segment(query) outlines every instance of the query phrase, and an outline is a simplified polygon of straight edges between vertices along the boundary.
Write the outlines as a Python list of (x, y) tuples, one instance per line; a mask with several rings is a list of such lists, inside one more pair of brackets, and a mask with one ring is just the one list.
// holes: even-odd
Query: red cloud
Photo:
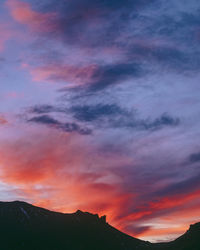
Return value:
[[(30, 201), (37, 205), (64, 212), (73, 212), (78, 209), (101, 214), (107, 214), (110, 223), (122, 230), (132, 234), (137, 232), (140, 237), (149, 237), (158, 233), (158, 229), (142, 225), (146, 222), (165, 218), (170, 215), (172, 219), (178, 216), (175, 213), (185, 211), (181, 215), (183, 223), (175, 229), (171, 229), (169, 225), (159, 233), (163, 235), (168, 234), (176, 235), (183, 233), (189, 222), (184, 222), (184, 217), (190, 209), (193, 202), (199, 199), (200, 194), (199, 190), (186, 194), (163, 197), (154, 202), (146, 201), (146, 205), (142, 205), (142, 196), (137, 203), (137, 194), (129, 191), (121, 186), (121, 179), (113, 173), (112, 168), (114, 167), (127, 165), (131, 162), (129, 158), (120, 156), (113, 154), (106, 158), (98, 152), (94, 142), (87, 142), (89, 139), (83, 136), (72, 134), (67, 134), (55, 131), (47, 130), (41, 136), (41, 132), (31, 132), (32, 136), (27, 133), (23, 137), (11, 142), (5, 141), (0, 141), (0, 152), (1, 180), (5, 183), (19, 187), (18, 194), (20, 198)], [(131, 223), (136, 227), (141, 226), (141, 230), (137, 228), (133, 229), (126, 227)], [(193, 204), (195, 210), (198, 204)]]
[[(127, 194), (123, 194), (115, 183), (117, 182), (108, 171), (101, 166), (116, 165), (121, 161), (118, 157), (108, 160), (104, 159), (94, 152), (95, 150), (89, 146), (85, 140), (84, 136), (80, 136), (72, 134), (56, 133), (54, 134), (46, 132), (44, 136), (36, 135), (30, 138), (26, 134), (26, 138), (18, 140), (15, 142), (1, 142), (0, 153), (1, 179), (3, 182), (18, 186), (23, 189), (25, 198), (31, 197), (35, 204), (51, 204), (50, 209), (58, 209), (61, 211), (70, 212), (79, 209), (87, 210), (102, 213), (107, 212), (111, 214), (112, 210), (117, 208), (124, 199), (126, 199)], [(40, 192), (37, 191), (40, 186)], [(129, 161), (125, 159), (123, 161)]]
[(9, 123), (8, 122), (4, 116), (0, 115), (0, 125), (4, 125)]

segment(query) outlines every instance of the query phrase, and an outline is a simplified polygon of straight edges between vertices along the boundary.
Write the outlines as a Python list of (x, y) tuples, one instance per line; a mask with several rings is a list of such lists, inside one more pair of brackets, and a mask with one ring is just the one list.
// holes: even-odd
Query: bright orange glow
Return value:
[[(96, 154), (91, 155), (92, 150), (94, 153), (94, 144), (92, 149), (83, 136), (66, 134), (61, 132), (51, 133), (48, 130), (42, 137), (35, 134), (34, 138), (39, 138), (33, 141), (31, 137), (27, 136), (23, 141), (16, 141), (15, 143), (1, 142), (0, 153), (1, 179), (4, 183), (15, 185), (19, 187), (18, 193), (21, 198), (28, 199), (31, 197), (31, 201), (36, 205), (63, 212), (73, 212), (79, 209), (96, 213), (101, 215), (106, 214), (110, 223), (120, 229), (128, 233), (141, 238), (149, 237), (152, 235), (172, 235), (176, 236), (184, 232), (190, 223), (189, 218), (193, 215), (198, 216), (198, 212), (199, 204), (195, 204), (194, 201), (199, 199), (200, 195), (200, 189), (191, 193), (162, 198), (154, 202), (149, 202), (147, 206), (137, 207), (138, 212), (128, 212), (123, 214), (129, 206), (133, 204), (137, 194), (131, 193), (127, 193), (120, 188), (120, 182), (106, 166), (110, 167), (123, 164), (130, 164), (129, 158), (116, 156), (108, 160)], [(169, 226), (161, 228), (150, 227), (138, 233), (126, 228), (128, 222), (137, 225), (141, 225), (145, 222), (156, 220), (157, 214), (161, 213), (158, 219), (166, 222)], [(169, 222), (176, 218), (178, 213), (183, 221), (176, 227), (170, 227)], [(190, 204), (194, 203), (189, 216), (185, 204)], [(101, 168), (101, 172), (97, 171)]]

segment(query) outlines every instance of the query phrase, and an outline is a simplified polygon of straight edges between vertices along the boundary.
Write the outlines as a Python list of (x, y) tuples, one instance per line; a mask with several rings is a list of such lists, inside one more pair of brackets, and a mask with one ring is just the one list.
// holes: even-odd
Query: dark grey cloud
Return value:
[(103, 47), (112, 45), (115, 41), (126, 28), (129, 21), (135, 18), (140, 10), (152, 5), (157, 0), (128, 0), (125, 2), (122, 0), (112, 0), (108, 1), (96, 0), (79, 0), (59, 1), (52, 0), (37, 3), (36, 1), (32, 1), (33, 6), (40, 11), (46, 12), (51, 11), (55, 12), (59, 15), (52, 20), (48, 20), (48, 25), (54, 25), (58, 26), (57, 30), (53, 33), (51, 35), (64, 41), (71, 44), (81, 45), (87, 47)]
[(160, 117), (153, 119), (148, 118), (146, 119), (141, 119), (138, 114), (136, 110), (128, 110), (116, 104), (112, 103), (108, 104), (99, 103), (94, 105), (75, 105), (68, 108), (61, 107), (48, 105), (37, 105), (33, 107), (29, 108), (27, 113), (40, 114), (40, 116), (32, 117), (29, 121), (40, 123), (60, 126), (60, 122), (59, 122), (50, 116), (46, 114), (53, 113), (62, 113), (65, 115), (71, 115), (73, 120), (74, 119), (83, 124), (86, 123), (90, 123), (93, 127), (98, 128), (119, 128), (139, 130), (154, 131), (161, 129), (165, 127), (177, 127), (180, 123), (180, 119), (176, 117), (173, 117), (166, 113), (161, 114)]
[[(138, 63), (143, 70), (144, 66), (144, 63), (148, 63), (145, 66), (152, 64), (166, 68), (171, 71), (175, 71), (179, 73), (187, 72), (192, 71), (197, 71), (200, 67), (200, 51), (198, 47), (199, 40), (197, 40), (197, 35), (190, 40), (189, 42), (187, 38), (184, 39), (182, 36), (182, 41), (179, 42), (181, 46), (178, 45), (179, 38), (167, 36), (166, 38), (163, 37), (163, 35), (160, 35), (160, 39), (162, 40), (166, 39), (167, 42), (161, 42), (161, 44), (154, 42), (148, 41), (149, 37), (151, 37), (152, 31), (153, 28), (149, 27), (150, 34), (146, 34), (144, 30), (143, 42), (134, 42), (127, 45), (123, 44), (127, 59), (127, 60), (132, 61), (136, 58)], [(190, 46), (191, 42), (195, 42), (193, 47)], [(186, 29), (187, 34), (190, 31)], [(156, 24), (158, 27), (159, 29), (159, 24)], [(196, 39), (196, 42), (193, 41)], [(182, 32), (180, 29), (180, 33)], [(198, 31), (195, 32), (198, 33)]]
[(185, 195), (195, 191), (198, 189), (200, 189), (200, 185), (199, 178), (200, 180), (200, 175), (199, 173), (195, 175), (182, 181), (177, 182), (166, 187), (161, 190), (158, 191), (154, 194), (152, 195), (155, 197), (166, 197), (177, 195)]
[(32, 118), (28, 120), (28, 122), (32, 122), (45, 125), (56, 129), (59, 129), (65, 132), (76, 132), (83, 135), (88, 135), (92, 133), (92, 131), (90, 129), (86, 128), (81, 128), (78, 124), (74, 123), (63, 123), (55, 119), (48, 115), (40, 115), (42, 116), (37, 116)]
[[(171, 127), (176, 126), (180, 124), (180, 118), (175, 118), (166, 113), (164, 113), (159, 117), (153, 120), (149, 118), (147, 119), (140, 119), (135, 109), (130, 111), (123, 108), (115, 104), (97, 104), (95, 105), (79, 105), (71, 107), (70, 111), (75, 119), (82, 122), (89, 122), (95, 125), (100, 127), (105, 126), (115, 128), (126, 128), (140, 130), (147, 130), (151, 131), (158, 130), (164, 127), (171, 126)], [(103, 120), (103, 122), (99, 122), (99, 119)]]
[(195, 153), (190, 155), (189, 158), (189, 162), (193, 163), (200, 162), (200, 151), (199, 153)]
[(107, 124), (112, 127), (115, 128), (123, 128), (139, 130), (154, 131), (159, 130), (165, 127), (174, 127), (178, 125), (179, 125), (180, 121), (179, 118), (175, 118), (171, 116), (166, 113), (163, 114), (159, 117), (153, 120), (149, 118), (147, 119), (141, 119), (133, 113), (131, 112), (125, 112), (115, 117), (111, 117), (111, 119), (109, 119)]
[(40, 116), (34, 117), (28, 120), (30, 122), (40, 123), (44, 124), (55, 125), (59, 124), (59, 122), (53, 118), (47, 115), (44, 115)]
[(142, 127), (143, 125), (145, 129), (152, 129), (152, 130), (160, 128), (164, 126), (175, 126), (179, 125), (180, 121), (180, 119), (179, 118), (175, 118), (166, 113), (165, 113), (160, 116), (161, 117), (154, 119), (156, 120), (150, 121), (146, 120), (145, 122), (145, 120), (140, 122)]
[[(183, 204), (172, 206), (164, 206), (160, 208), (160, 204), (166, 201), (175, 200), (178, 198), (182, 199), (189, 196), (195, 192), (200, 189), (200, 181), (199, 183), (200, 174), (198, 173), (197, 175), (189, 177), (185, 180), (173, 182), (167, 184), (163, 187), (159, 187), (155, 188), (154, 184), (162, 180), (165, 182), (166, 180), (162, 174), (158, 171), (156, 178), (150, 180), (150, 183), (148, 183), (149, 179), (138, 180), (134, 174), (132, 172), (130, 175), (130, 180), (126, 182), (125, 189), (126, 190), (127, 186), (131, 186), (130, 190), (134, 190), (136, 194), (134, 199), (134, 203), (129, 202), (129, 204), (117, 218), (121, 219), (128, 216), (140, 213), (142, 217), (135, 218), (133, 223), (131, 224), (128, 223), (125, 228), (133, 232), (137, 232), (138, 222), (147, 220), (153, 218), (158, 218), (163, 215), (173, 213), (171, 212), (179, 211), (188, 204)], [(152, 207), (152, 204), (156, 205)]]
[[(132, 205), (119, 216), (125, 216), (136, 213), (142, 213), (144, 212), (143, 216), (135, 219), (135, 221), (144, 221), (148, 219), (159, 217), (166, 214), (170, 214), (171, 212), (180, 211), (181, 207), (182, 206), (174, 206), (170, 207), (166, 206), (161, 209), (155, 207), (154, 211), (151, 207), (152, 203), (161, 203), (163, 198), (167, 200), (170, 199), (174, 200), (177, 197), (181, 198), (182, 197), (186, 197), (191, 194), (200, 189), (200, 181), (199, 183), (200, 174), (196, 174), (198, 175), (190, 177), (189, 178), (181, 181), (169, 184), (165, 187), (155, 192), (152, 192), (152, 187), (153, 186), (149, 187), (149, 191), (144, 190), (144, 187), (141, 187), (140, 194), (136, 199), (137, 206)], [(150, 213), (144, 213), (147, 211), (153, 211)], [(133, 232), (134, 230), (134, 226), (136, 225), (133, 225)], [(184, 203), (183, 206), (184, 208)]]
[(102, 117), (106, 117), (115, 115), (122, 114), (124, 111), (118, 106), (114, 104), (96, 104), (98, 105), (88, 106), (90, 105), (78, 106), (73, 106), (70, 111), (73, 113), (74, 118), (81, 121), (91, 122), (96, 120)]
[(55, 107), (51, 105), (37, 105), (32, 107), (27, 111), (31, 113), (41, 114), (53, 112), (58, 112), (58, 109)]
[[(49, 1), (31, 1), (33, 8), (41, 12), (54, 12), (58, 14), (40, 25), (51, 26), (50, 32), (42, 33), (38, 35), (44, 37), (38, 42), (45, 41), (52, 41), (50, 53), (45, 57), (47, 61), (46, 64), (61, 60), (61, 65), (63, 60), (62, 49), (58, 54), (57, 43), (61, 41), (65, 47), (70, 47), (89, 50), (89, 54), (95, 58), (99, 52), (105, 53), (104, 49), (114, 49), (121, 51), (121, 55), (111, 55), (114, 60), (109, 65), (103, 60), (89, 59), (98, 66), (89, 80), (82, 77), (82, 82), (88, 87), (85, 91), (100, 91), (118, 84), (122, 84), (127, 80), (131, 79), (133, 82), (151, 72), (159, 67), (182, 74), (189, 71), (199, 70), (200, 66), (200, 54), (198, 33), (200, 20), (199, 11), (188, 12), (184, 8), (180, 11), (178, 7), (171, 1), (165, 6), (164, 2), (157, 0), (131, 0), (125, 1), (119, 0), (115, 1), (85, 0), (68, 0), (59, 1), (51, 0)], [(48, 78), (56, 82), (63, 81), (69, 82), (69, 78), (58, 73), (52, 72), (52, 75)], [(196, 2), (191, 1), (191, 6), (195, 6), (200, 9)], [(52, 47), (56, 48), (54, 51)], [(117, 57), (117, 64), (115, 60)], [(34, 48), (34, 54), (36, 53)]]
[[(186, 44), (192, 40), (193, 40), (194, 43), (197, 42), (194, 38), (196, 28), (198, 28), (200, 24), (200, 4), (194, 3), (194, 1), (191, 1), (191, 6), (193, 6), (193, 11), (189, 10), (189, 12), (187, 9), (180, 11), (177, 10), (175, 15), (171, 15), (166, 13), (165, 15), (159, 17), (159, 19), (160, 23), (156, 22), (152, 23), (151, 29), (149, 29), (149, 32), (153, 30), (153, 28), (155, 32), (163, 37), (175, 39), (175, 38), (179, 40), (182, 43)], [(190, 32), (190, 35), (187, 34), (187, 32)], [(188, 38), (184, 40), (183, 41), (184, 38)], [(178, 16), (179, 18), (176, 17)]]
[(114, 84), (121, 83), (121, 82), (131, 78), (132, 79), (140, 77), (144, 75), (144, 71), (139, 64), (134, 63), (130, 64), (125, 63), (125, 64), (108, 65), (100, 67), (95, 71), (91, 78), (89, 85), (89, 90), (92, 91), (96, 91), (101, 90)]
[[(114, 64), (102, 65), (98, 65), (90, 77), (90, 79), (84, 79), (84, 75), (82, 75), (82, 81), (84, 84), (85, 88), (85, 92), (93, 92), (100, 91), (109, 87), (111, 87), (121, 83), (124, 81), (131, 79), (133, 81), (145, 75), (146, 73), (145, 69), (141, 67), (143, 65), (136, 63), (127, 63), (123, 62), (123, 63)], [(53, 80), (60, 81), (60, 75), (54, 75), (54, 76)], [(76, 89), (76, 91), (80, 91), (79, 85)]]

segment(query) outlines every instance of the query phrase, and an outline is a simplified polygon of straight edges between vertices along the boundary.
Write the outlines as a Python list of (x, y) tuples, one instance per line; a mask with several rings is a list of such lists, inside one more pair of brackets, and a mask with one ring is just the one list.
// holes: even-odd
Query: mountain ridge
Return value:
[(106, 216), (101, 216), (79, 210), (73, 213), (64, 213), (52, 211), (47, 209), (32, 205), (26, 202), (16, 200), (18, 201), (10, 201), (6, 202), (0, 201), (0, 222), (1, 220), (0, 234), (2, 239), (0, 242), (0, 248), (8, 250), (34, 250), (63, 250), (67, 249), (74, 250), (101, 250), (105, 249), (112, 250), (136, 250), (168, 250), (200, 250), (199, 237), (200, 239), (200, 222), (191, 225), (187, 232), (175, 240), (167, 243), (152, 243), (135, 238), (124, 233), (113, 227), (106, 222)]

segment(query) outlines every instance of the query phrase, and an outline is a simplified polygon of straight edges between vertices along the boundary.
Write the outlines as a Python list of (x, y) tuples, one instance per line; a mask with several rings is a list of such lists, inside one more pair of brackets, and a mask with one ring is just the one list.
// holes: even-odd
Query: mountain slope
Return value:
[(183, 235), (174, 241), (167, 243), (154, 244), (137, 239), (127, 235), (119, 231), (108, 224), (105, 217), (100, 217), (97, 215), (80, 211), (70, 214), (66, 214), (54, 212), (19, 201), (13, 202), (0, 202), (0, 249), (5, 250), (137, 250), (200, 250), (200, 223), (191, 226), (189, 230)]
[(104, 217), (99, 218), (98, 215), (95, 215), (78, 211), (72, 214), (65, 214), (53, 212), (42, 208), (36, 207), (24, 202), (14, 201), (16, 202), (0, 202), (0, 218), (1, 224), (0, 231), (1, 239), (0, 243), (1, 245), (0, 249), (12, 250), (16, 249), (37, 250), (63, 250), (67, 249), (74, 250), (99, 250), (108, 249), (125, 250), (144, 249), (151, 244), (131, 237), (119, 231), (107, 224)]

